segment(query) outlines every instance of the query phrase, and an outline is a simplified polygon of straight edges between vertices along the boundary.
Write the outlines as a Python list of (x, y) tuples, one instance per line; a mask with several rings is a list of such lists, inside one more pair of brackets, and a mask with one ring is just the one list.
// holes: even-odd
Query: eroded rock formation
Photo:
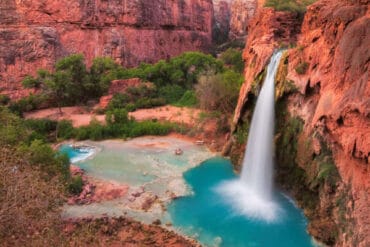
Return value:
[(63, 0), (59, 1), (51, 0), (6, 0), (0, 2), (0, 80), (2, 89), (19, 89), (19, 82), (26, 74), (34, 74), (38, 68), (51, 69), (57, 59), (63, 56), (74, 53), (84, 53), (88, 65), (96, 56), (109, 56), (124, 66), (135, 66), (142, 62), (153, 62), (191, 50), (207, 50), (211, 44), (213, 9), (212, 0), (177, 0), (173, 1), (155, 0), (106, 0)]
[[(277, 143), (283, 156), (277, 154), (278, 161), (288, 163), (278, 165), (278, 181), (294, 195), (310, 219), (309, 231), (313, 236), (330, 245), (343, 246), (370, 246), (370, 169), (369, 165), (370, 147), (370, 84), (369, 79), (370, 45), (370, 9), (368, 1), (322, 0), (308, 7), (296, 47), (288, 50), (282, 60), (278, 74), (277, 90), (278, 106), (277, 113), (278, 121), (283, 122), (278, 128)], [(281, 23), (291, 18), (269, 10), (261, 10), (249, 27), (249, 34), (244, 55), (246, 63), (245, 74), (246, 81), (243, 85), (233, 121), (233, 131), (237, 130), (246, 119), (249, 107), (263, 75), (263, 71), (274, 49), (284, 42), (294, 42), (289, 34), (296, 33), (295, 29), (289, 31), (290, 27)]]
[(230, 0), (213, 0), (214, 10), (213, 37), (213, 41), (217, 44), (225, 42), (228, 38), (229, 33), (230, 29), (230, 20), (231, 16), (230, 5)]
[(253, 17), (257, 11), (257, 8), (261, 8), (263, 3), (260, 3), (256, 0), (234, 0), (231, 5), (230, 10), (231, 14), (230, 27), (230, 31), (229, 35), (231, 39), (235, 38), (242, 37), (246, 35), (248, 31), (247, 28), (250, 21)]

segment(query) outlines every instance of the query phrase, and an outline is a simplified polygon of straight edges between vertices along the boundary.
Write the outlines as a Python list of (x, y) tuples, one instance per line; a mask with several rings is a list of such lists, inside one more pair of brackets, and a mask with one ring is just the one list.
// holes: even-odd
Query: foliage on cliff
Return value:
[(306, 11), (306, 7), (311, 4), (315, 2), (317, 0), (267, 0), (265, 4), (265, 7), (271, 7), (278, 11), (287, 11), (292, 12), (303, 13)]

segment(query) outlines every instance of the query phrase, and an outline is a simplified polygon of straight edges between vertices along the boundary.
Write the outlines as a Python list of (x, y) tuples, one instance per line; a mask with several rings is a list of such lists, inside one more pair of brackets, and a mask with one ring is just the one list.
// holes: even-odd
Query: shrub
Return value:
[(265, 7), (271, 7), (278, 11), (286, 11), (299, 13), (301, 14), (305, 12), (306, 10), (306, 6), (307, 6), (315, 2), (317, 0), (304, 0), (300, 1), (296, 0), (267, 0), (265, 4)]
[(171, 124), (162, 124), (157, 122), (149, 121), (145, 121), (143, 122), (138, 122), (134, 124), (129, 134), (130, 137), (136, 137), (146, 135), (165, 135), (169, 133), (172, 129), (172, 128)]
[(197, 98), (194, 90), (187, 90), (180, 99), (175, 105), (177, 106), (184, 107), (193, 107), (197, 105), (198, 104), (198, 100)]
[(57, 137), (63, 139), (69, 139), (73, 137), (74, 135), (74, 129), (72, 124), (71, 121), (66, 120), (62, 120), (57, 123), (56, 132), (57, 130)]
[(167, 85), (159, 89), (159, 96), (165, 99), (166, 103), (170, 103), (171, 104), (177, 102), (183, 95), (185, 91), (185, 89), (184, 88), (180, 86), (175, 84), (176, 85)]
[(309, 68), (309, 64), (306, 62), (300, 62), (295, 69), (296, 73), (300, 75), (301, 75), (305, 74), (308, 68)]
[(7, 95), (0, 95), (0, 105), (7, 105), (10, 101), (10, 97)]
[(38, 109), (48, 100), (48, 97), (45, 95), (41, 94), (37, 94), (37, 95), (32, 94), (27, 97), (21, 99), (15, 102), (10, 103), (9, 108), (10, 110), (19, 115), (22, 115), (23, 112), (26, 112)]
[(41, 84), (40, 80), (37, 79), (31, 76), (27, 76), (23, 79), (22, 83), (23, 87), (28, 88), (39, 88)]
[(108, 106), (108, 109), (123, 108), (127, 107), (126, 106), (130, 101), (130, 97), (126, 94), (116, 93), (118, 94), (114, 94), (113, 97)]
[(68, 191), (72, 194), (78, 195), (82, 192), (83, 186), (83, 181), (81, 176), (76, 176), (75, 178), (74, 176), (68, 186)]
[(56, 129), (58, 123), (55, 121), (48, 119), (28, 119), (24, 121), (24, 122), (26, 126), (27, 127), (32, 130), (44, 135), (46, 135), (51, 132), (54, 132)]
[(14, 146), (25, 140), (26, 140), (29, 135), (29, 131), (27, 131), (23, 123), (19, 117), (9, 111), (6, 107), (0, 106), (0, 146), (8, 146), (6, 145)]
[(195, 87), (196, 94), (199, 101), (200, 107), (207, 110), (219, 110), (224, 113), (228, 113), (232, 112), (235, 108), (238, 99), (239, 93), (239, 89), (243, 80), (242, 76), (238, 73), (231, 70), (227, 70), (223, 73), (215, 73), (211, 71), (199, 77), (199, 83)]
[(42, 171), (46, 172), (49, 176), (53, 177), (62, 174), (64, 179), (68, 179), (69, 175), (69, 160), (67, 156), (63, 155), (52, 150), (52, 148), (41, 140), (33, 140), (30, 146), (24, 144), (19, 147), (18, 150), (19, 153), (26, 157), (30, 165), (40, 167)]
[(108, 111), (106, 115), (106, 120), (107, 124), (127, 124), (129, 121), (128, 116), (128, 112), (124, 109), (115, 109), (111, 111)]
[(226, 52), (221, 53), (220, 58), (226, 65), (231, 65), (234, 70), (239, 73), (242, 73), (244, 69), (244, 62), (242, 56), (242, 51), (237, 49), (231, 48), (230, 48), (225, 51)]

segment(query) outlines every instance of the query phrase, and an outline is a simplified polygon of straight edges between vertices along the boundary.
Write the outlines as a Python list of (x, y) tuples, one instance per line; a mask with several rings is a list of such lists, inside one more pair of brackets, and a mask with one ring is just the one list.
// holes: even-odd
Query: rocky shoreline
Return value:
[[(137, 246), (166, 247), (197, 247), (202, 246), (194, 240), (183, 236), (154, 224), (144, 224), (125, 217), (112, 218), (108, 217), (103, 217), (98, 219), (84, 218), (86, 219), (70, 219), (65, 222), (63, 233), (68, 238), (72, 240), (71, 245), (79, 246), (88, 244), (90, 246)], [(85, 234), (85, 230), (89, 230), (92, 236), (81, 236), (81, 238), (76, 238), (76, 235)]]

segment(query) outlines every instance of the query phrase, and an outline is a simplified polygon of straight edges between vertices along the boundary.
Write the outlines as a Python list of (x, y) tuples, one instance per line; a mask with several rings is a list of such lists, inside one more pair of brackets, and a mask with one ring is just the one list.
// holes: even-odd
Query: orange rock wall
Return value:
[[(370, 60), (370, 6), (368, 0), (357, 0), (353, 1), (339, 0), (321, 0), (308, 7), (295, 48), (288, 50), (288, 73), (286, 79), (292, 81), (298, 91), (290, 95), (287, 99), (289, 113), (293, 116), (297, 116), (303, 119), (305, 123), (303, 131), (299, 138), (309, 137), (319, 133), (333, 153), (333, 158), (341, 179), (334, 195), (325, 195), (325, 193), (334, 193), (324, 188), (319, 194), (320, 198), (319, 208), (333, 210), (333, 220), (338, 226), (339, 231), (336, 241), (336, 246), (370, 246), (370, 240), (370, 98), (369, 64)], [(253, 81), (263, 70), (275, 48), (286, 42), (295, 42), (289, 34), (297, 32), (286, 24), (290, 17), (284, 16), (269, 9), (261, 9), (249, 25), (249, 34), (243, 56), (246, 62), (245, 75), (245, 82), (242, 87), (233, 120), (233, 132), (237, 128), (248, 104), (248, 96), (251, 91)], [(298, 147), (297, 161), (302, 168), (309, 172), (310, 168), (299, 162), (301, 156), (310, 149), (318, 151), (314, 140), (313, 147)], [(344, 196), (344, 209), (339, 209), (337, 203), (339, 199)], [(299, 66), (306, 62), (306, 68), (297, 73)], [(337, 208), (328, 209), (327, 205), (333, 205)], [(318, 234), (327, 234), (318, 230)], [(322, 211), (317, 211), (318, 216)]]
[(124, 66), (134, 66), (142, 62), (151, 62), (177, 55), (185, 51), (196, 50), (208, 50), (211, 44), (213, 9), (212, 0), (176, 0), (172, 1), (158, 0), (63, 0), (59, 1), (51, 0), (2, 0), (0, 4), (0, 84), (3, 89), (18, 89), (20, 80), (27, 74), (35, 74), (36, 69), (41, 68), (51, 69), (58, 58), (74, 53), (83, 53), (89, 65), (95, 56), (109, 56)]

